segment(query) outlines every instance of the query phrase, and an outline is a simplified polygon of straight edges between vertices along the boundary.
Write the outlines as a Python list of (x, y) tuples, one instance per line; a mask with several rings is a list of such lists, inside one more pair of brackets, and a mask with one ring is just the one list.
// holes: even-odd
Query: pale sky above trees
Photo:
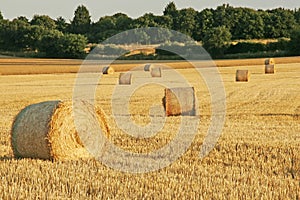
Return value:
[[(1, 0), (0, 6), (0, 10), (5, 18), (10, 19), (20, 16), (25, 16), (30, 19), (32, 18), (34, 14), (43, 14), (48, 15), (54, 19), (62, 15), (67, 21), (73, 18), (74, 12), (78, 5), (85, 5), (89, 10), (93, 21), (97, 21), (101, 17), (107, 15), (112, 15), (118, 12), (124, 13), (131, 17), (135, 18), (149, 12), (160, 15), (163, 11), (165, 7), (171, 0), (157, 0), (153, 1), (147, 0), (108, 0), (110, 1), (102, 0), (57, 0), (42, 0)], [(233, 6), (237, 6), (248, 7), (256, 9), (271, 9), (279, 7), (290, 8), (288, 9), (300, 8), (300, 0), (225, 0), (174, 0), (175, 3), (178, 9), (191, 7), (197, 10), (201, 10), (205, 8), (215, 8), (220, 5), (227, 3)]]

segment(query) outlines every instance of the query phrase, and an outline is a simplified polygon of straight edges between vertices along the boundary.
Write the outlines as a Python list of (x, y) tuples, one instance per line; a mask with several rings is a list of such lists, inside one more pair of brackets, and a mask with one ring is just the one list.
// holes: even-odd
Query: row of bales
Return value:
[[(196, 114), (195, 95), (194, 88), (192, 87), (181, 87), (177, 88), (165, 88), (165, 95), (162, 100), (165, 111), (165, 115), (168, 116), (173, 116), (184, 115), (195, 116)], [(161, 67), (156, 66), (152, 64), (146, 64), (143, 69), (146, 72), (150, 73), (151, 77), (156, 78), (161, 78), (162, 76), (162, 71)], [(119, 85), (130, 85), (132, 84), (133, 74), (130, 72), (121, 72), (119, 76)], [(102, 72), (104, 73), (102, 74), (111, 74), (106, 72), (110, 71), (107, 69), (110, 68), (112, 73), (114, 70), (110, 67), (104, 67)]]
[[(249, 70), (237, 70), (236, 73), (236, 81), (239, 82), (247, 82), (249, 80), (250, 76)], [(274, 74), (275, 72), (275, 62), (273, 58), (269, 58), (265, 60), (265, 74)]]
[[(86, 149), (77, 132), (72, 113), (73, 106), (72, 102), (50, 101), (26, 106), (16, 117), (12, 125), (11, 142), (14, 155), (17, 158), (32, 158), (62, 160), (70, 160), (88, 158), (92, 157)], [(162, 100), (166, 116), (196, 116), (196, 107), (195, 91), (193, 87), (181, 87), (179, 88), (165, 88), (165, 93)], [(82, 121), (96, 126), (100, 125), (103, 134), (107, 137), (111, 135), (106, 115), (102, 109), (97, 106), (96, 113), (91, 111), (95, 110), (92, 105), (86, 102), (77, 102), (80, 106), (79, 110)], [(151, 77), (162, 78), (162, 68), (147, 63), (144, 67), (144, 71), (151, 74)], [(129, 72), (119, 74), (119, 85), (132, 85), (133, 74)], [(249, 70), (236, 70), (236, 81), (248, 81), (249, 77)], [(275, 64), (274, 59), (265, 59), (265, 74), (274, 73)], [(84, 124), (78, 125), (86, 130), (83, 130), (87, 137), (93, 131), (95, 127)], [(108, 66), (103, 68), (102, 74), (114, 74), (114, 69)]]

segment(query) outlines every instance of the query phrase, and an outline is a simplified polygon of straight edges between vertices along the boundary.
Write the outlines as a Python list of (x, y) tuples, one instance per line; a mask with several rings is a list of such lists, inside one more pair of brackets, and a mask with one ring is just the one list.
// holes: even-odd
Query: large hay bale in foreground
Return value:
[(275, 60), (272, 58), (269, 58), (265, 59), (265, 65), (275, 65)]
[(275, 72), (275, 65), (265, 65), (265, 74), (274, 74)]
[(130, 85), (132, 81), (132, 73), (127, 72), (125, 73), (120, 73), (119, 78), (119, 85)]
[[(44, 159), (67, 160), (74, 160), (93, 157), (84, 146), (79, 136), (74, 123), (72, 102), (49, 101), (31, 105), (30, 105), (23, 109), (16, 117), (12, 125), (11, 142), (14, 155), (17, 158), (35, 158)], [(79, 102), (79, 107), (80, 117), (87, 118), (91, 121), (98, 121), (97, 126), (101, 126), (102, 134), (109, 136), (109, 129), (107, 125), (105, 114), (101, 109), (97, 109), (97, 116), (93, 115), (94, 106), (86, 102)], [(90, 130), (89, 128), (95, 128), (95, 123), (79, 125), (83, 130)], [(86, 131), (84, 136), (91, 137)]]
[(165, 91), (165, 96), (163, 99), (163, 105), (165, 109), (166, 113), (166, 116), (176, 116), (180, 115), (191, 116), (195, 116), (196, 114), (196, 108), (195, 95), (194, 88), (192, 87), (184, 87), (180, 88), (166, 88)]
[(239, 81), (243, 82), (247, 82), (249, 78), (249, 75), (248, 70), (237, 70), (236, 73), (236, 81), (241, 82)]
[(108, 66), (107, 66), (103, 68), (102, 71), (103, 74), (113, 74), (114, 73), (114, 69), (112, 67)]
[(153, 66), (152, 64), (146, 64), (144, 67), (144, 71), (152, 71), (150, 70), (154, 67)]
[(162, 76), (161, 69), (162, 68), (158, 67), (156, 68), (152, 68), (150, 74), (151, 72), (151, 76), (154, 77), (161, 77)]

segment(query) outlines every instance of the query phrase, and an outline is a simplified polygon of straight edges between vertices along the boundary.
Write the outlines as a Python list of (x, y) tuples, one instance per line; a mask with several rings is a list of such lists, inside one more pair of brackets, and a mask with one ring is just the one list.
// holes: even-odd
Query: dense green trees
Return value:
[(221, 27), (215, 27), (213, 28), (208, 31), (203, 39), (203, 46), (214, 58), (221, 57), (224, 55), (224, 52), (226, 49), (230, 44), (231, 38), (232, 36), (228, 28), (224, 26), (219, 26)]
[[(150, 27), (160, 27), (181, 32), (189, 36), (198, 41), (202, 41), (205, 47), (216, 56), (222, 56), (229, 40), (273, 38), (288, 38), (293, 37), (293, 41), (297, 41), (295, 37), (298, 35), (290, 32), (300, 25), (300, 8), (294, 10), (279, 8), (268, 10), (256, 10), (248, 8), (237, 7), (233, 7), (227, 4), (220, 5), (215, 9), (210, 8), (199, 11), (189, 8), (178, 9), (173, 1), (164, 8), (163, 15), (155, 15), (152, 13), (147, 13), (135, 19), (133, 19), (123, 13), (117, 13), (111, 16), (103, 16), (98, 21), (92, 22), (89, 10), (83, 5), (78, 6), (74, 13), (74, 17), (69, 23), (63, 17), (59, 17), (55, 20), (46, 15), (36, 15), (30, 20), (23, 16), (10, 20), (3, 19), (2, 13), (0, 11), (0, 49), (7, 51), (30, 51), (44, 53), (48, 56), (53, 57), (64, 55), (71, 57), (73, 52), (77, 56), (82, 56), (84, 48), (80, 50), (77, 46), (81, 48), (88, 43), (99, 43), (121, 32), (135, 28)], [(141, 43), (162, 43), (170, 41), (172, 37), (171, 33), (152, 32), (144, 33), (139, 33), (132, 31), (133, 35), (129, 36), (119, 35), (119, 43), (126, 42), (137, 42), (137, 37), (141, 38)], [(66, 49), (64, 53), (61, 49)]]
[(91, 21), (91, 17), (88, 10), (85, 6), (81, 5), (80, 7), (79, 5), (75, 11), (73, 20), (71, 21), (70, 28), (70, 32), (73, 33), (78, 34), (82, 34), (86, 35), (89, 33), (90, 29)]
[(60, 17), (57, 18), (55, 22), (56, 26), (56, 29), (64, 33), (66, 32), (69, 27), (69, 25), (64, 18), (60, 16)]
[(300, 55), (300, 27), (298, 27), (292, 31), (290, 45), (290, 50), (293, 55)]
[(56, 24), (55, 21), (48, 16), (44, 15), (34, 15), (33, 18), (30, 23), (32, 25), (41, 26), (39, 27), (44, 27), (46, 29), (54, 29), (56, 28)]

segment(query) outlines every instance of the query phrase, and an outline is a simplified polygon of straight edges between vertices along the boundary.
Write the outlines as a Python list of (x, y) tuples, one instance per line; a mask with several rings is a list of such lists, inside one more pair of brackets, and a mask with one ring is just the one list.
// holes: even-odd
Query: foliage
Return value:
[(60, 48), (58, 53), (58, 57), (67, 58), (84, 58), (84, 57), (86, 54), (84, 50), (88, 42), (86, 37), (82, 35), (78, 34), (64, 34), (58, 41), (58, 45)]
[[(173, 30), (178, 31), (188, 36), (197, 41), (201, 41), (210, 52), (216, 57), (222, 57), (224, 53), (239, 53), (254, 52), (265, 49), (268, 51), (287, 51), (288, 48), (297, 49), (294, 45), (287, 45), (288, 42), (283, 40), (277, 43), (271, 43), (266, 46), (259, 44), (240, 43), (236, 46), (232, 45), (225, 51), (230, 43), (230, 38), (234, 40), (245, 40), (271, 38), (273, 39), (293, 37), (291, 30), (300, 25), (300, 8), (293, 10), (289, 9), (277, 8), (270, 10), (256, 10), (248, 8), (230, 6), (229, 4), (223, 4), (214, 9), (208, 8), (198, 11), (191, 8), (178, 9), (174, 2), (169, 2), (165, 8), (162, 15), (155, 15), (152, 13), (147, 13), (134, 19), (123, 13), (117, 13), (113, 15), (101, 17), (98, 21), (92, 22), (89, 10), (83, 5), (78, 6), (74, 12), (74, 16), (70, 23), (66, 21), (63, 17), (58, 17), (55, 21), (46, 15), (36, 15), (30, 20), (23, 16), (18, 17), (12, 20), (4, 20), (0, 11), (0, 49), (7, 51), (39, 51), (42, 46), (41, 42), (49, 39), (49, 33), (54, 33), (58, 31), (64, 35), (71, 34), (79, 34), (83, 35), (87, 38), (89, 43), (95, 44), (103, 42), (113, 36), (120, 41), (114, 42), (117, 44), (133, 43), (148, 44), (160, 44), (173, 41), (175, 39), (179, 42), (184, 42), (177, 38), (173, 38), (171, 32), (162, 31), (142, 32), (137, 33), (133, 31), (131, 35), (126, 34), (116, 35), (124, 31), (136, 28), (149, 27), (160, 27)], [(291, 50), (297, 53), (298, 51)]]
[(54, 58), (55, 57), (63, 57), (59, 55), (63, 48), (66, 48), (60, 44), (61, 38), (63, 37), (63, 33), (57, 30), (49, 30), (43, 37), (39, 45), (39, 51), (42, 52), (46, 53), (46, 56)]
[(67, 31), (68, 27), (69, 24), (65, 22), (67, 21), (62, 17), (61, 16), (57, 18), (55, 22), (56, 26), (56, 28), (57, 30), (62, 32), (65, 33)]
[(299, 46), (300, 42), (300, 27), (298, 27), (296, 28), (292, 31), (290, 43), (290, 49), (289, 47), (290, 52), (294, 55), (300, 55), (300, 44)]
[(231, 34), (229, 30), (229, 29), (224, 26), (219, 27), (213, 28), (207, 32), (203, 39), (203, 46), (211, 55), (211, 56), (215, 58), (223, 56), (225, 51), (228, 47), (231, 40)]
[(0, 48), (4, 50), (21, 51), (27, 48), (28, 46), (28, 42), (27, 38), (30, 26), (30, 25), (22, 20), (16, 19), (15, 19), (11, 21), (5, 20), (4, 19), (0, 25), (1, 26), (0, 31), (0, 42), (1, 40)]
[(172, 24), (171, 28), (174, 30), (178, 30), (178, 25), (179, 27), (178, 21), (179, 15), (179, 11), (178, 11), (176, 6), (174, 2), (170, 2), (165, 8), (163, 13), (165, 17), (166, 16), (169, 16), (172, 20)]
[(88, 34), (88, 33), (90, 29), (91, 21), (91, 17), (87, 8), (83, 5), (80, 6), (79, 5), (75, 11), (73, 20), (71, 21), (70, 30), (72, 33), (79, 34)]
[(245, 53), (251, 53), (265, 51), (266, 49), (266, 45), (262, 43), (246, 42), (240, 42), (236, 44), (231, 44), (226, 51), (226, 54), (230, 54)]
[(34, 16), (30, 23), (32, 24), (30, 25), (34, 25), (38, 26), (43, 27), (46, 29), (54, 29), (56, 28), (56, 24), (55, 21), (48, 16), (44, 15), (34, 15)]

